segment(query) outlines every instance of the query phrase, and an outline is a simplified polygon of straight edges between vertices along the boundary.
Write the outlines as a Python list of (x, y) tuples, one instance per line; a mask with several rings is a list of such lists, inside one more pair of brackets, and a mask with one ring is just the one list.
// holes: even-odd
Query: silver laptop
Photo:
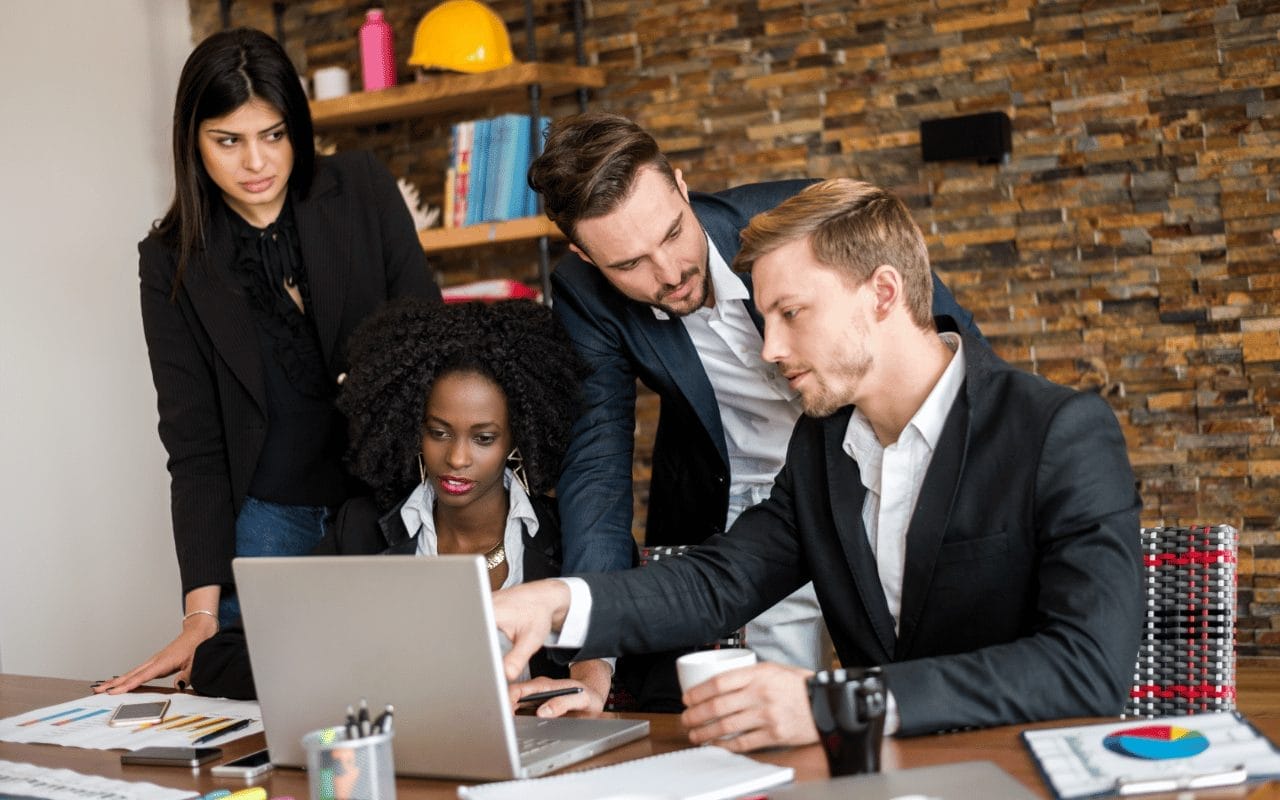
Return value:
[(907, 798), (925, 798), (932, 800), (1034, 800), (1037, 796), (990, 761), (970, 761), (933, 766), (838, 778), (829, 781), (802, 783), (770, 792), (770, 800), (887, 800), (903, 800)]
[(301, 737), (308, 731), (343, 724), (347, 707), (365, 697), (373, 711), (394, 704), (394, 755), (397, 774), (472, 779), (509, 779), (541, 775), (647, 735), (647, 721), (608, 719), (545, 719), (511, 714), (485, 567), (480, 556), (378, 556), (239, 558), (232, 561), (271, 761), (282, 766), (305, 766)]

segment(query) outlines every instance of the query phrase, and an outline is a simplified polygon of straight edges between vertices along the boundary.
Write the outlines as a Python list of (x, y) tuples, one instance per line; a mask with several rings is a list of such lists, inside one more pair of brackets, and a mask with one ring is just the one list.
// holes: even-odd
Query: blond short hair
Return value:
[(856, 286), (868, 280), (878, 266), (889, 265), (897, 269), (903, 278), (905, 306), (913, 321), (922, 328), (932, 328), (932, 275), (924, 237), (904, 204), (889, 191), (866, 182), (839, 177), (811, 185), (771, 210), (755, 216), (741, 235), (741, 248), (734, 262), (734, 270), (749, 271), (757, 259), (793, 241), (808, 238), (814, 256), (821, 263), (842, 273)]

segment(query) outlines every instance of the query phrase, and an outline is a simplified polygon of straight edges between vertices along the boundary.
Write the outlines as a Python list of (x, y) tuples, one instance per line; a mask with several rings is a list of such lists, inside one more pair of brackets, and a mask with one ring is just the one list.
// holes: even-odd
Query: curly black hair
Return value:
[(473, 372), (491, 378), (505, 394), (512, 439), (520, 451), (532, 494), (542, 494), (554, 486), (580, 406), (580, 385), (585, 368), (548, 308), (532, 301), (516, 300), (491, 303), (440, 304), (412, 297), (392, 302), (363, 322), (349, 340), (349, 372), (336, 402), (348, 420), (349, 446), (345, 461), (352, 474), (372, 487), (376, 501), (384, 510), (402, 501), (419, 482), (418, 456), (424, 431), (424, 409), (435, 379), (452, 372)]

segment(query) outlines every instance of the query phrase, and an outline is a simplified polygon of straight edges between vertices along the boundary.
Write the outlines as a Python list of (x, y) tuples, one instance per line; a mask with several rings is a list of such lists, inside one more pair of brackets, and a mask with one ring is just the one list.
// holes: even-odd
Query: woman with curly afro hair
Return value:
[[(349, 353), (350, 370), (337, 403), (348, 419), (348, 470), (370, 486), (379, 505), (386, 510), (399, 503), (422, 484), (423, 462), (431, 458), (429, 442), (452, 441), (424, 415), (424, 406), (431, 407), (432, 389), (441, 378), (450, 378), (449, 385), (465, 376), (481, 377), (499, 391), (509, 425), (501, 426), (510, 468), (518, 476), (522, 465), (530, 494), (541, 495), (554, 487), (569, 439), (570, 428), (578, 412), (581, 363), (547, 307), (528, 301), (442, 305), (413, 301), (392, 303), (361, 326), (352, 338)], [(452, 495), (448, 484), (444, 496), (472, 498), (469, 492)], [(427, 476), (436, 477), (428, 464)]]
[[(525, 300), (448, 306), (408, 299), (392, 303), (368, 319), (351, 338), (348, 374), (337, 403), (349, 420), (347, 468), (371, 488), (373, 495), (346, 502), (316, 554), (483, 554), (493, 590), (560, 574), (560, 527), (554, 499), (544, 493), (554, 486), (578, 408), (582, 363), (546, 307)], [(535, 679), (511, 686), (512, 702), (527, 694), (558, 688), (580, 688), (578, 693), (555, 698), (538, 707), (540, 716), (555, 716), (572, 710), (601, 711), (608, 695), (612, 668), (601, 659), (575, 663), (566, 670), (543, 656), (530, 664)], [(250, 696), (253, 691), (242, 631), (237, 626), (217, 635), (198, 651), (191, 681), (199, 692), (233, 697)]]

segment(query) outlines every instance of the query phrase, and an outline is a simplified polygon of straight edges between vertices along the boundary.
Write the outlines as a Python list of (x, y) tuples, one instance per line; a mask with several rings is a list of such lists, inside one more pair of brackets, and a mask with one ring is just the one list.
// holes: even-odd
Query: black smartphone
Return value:
[(272, 767), (268, 750), (264, 749), (211, 768), (211, 774), (221, 777), (232, 777), (248, 779), (262, 775), (270, 771)]
[(133, 751), (124, 753), (121, 757), (121, 764), (179, 766), (194, 767), (220, 758), (222, 753), (221, 748), (211, 747), (146, 747)]

